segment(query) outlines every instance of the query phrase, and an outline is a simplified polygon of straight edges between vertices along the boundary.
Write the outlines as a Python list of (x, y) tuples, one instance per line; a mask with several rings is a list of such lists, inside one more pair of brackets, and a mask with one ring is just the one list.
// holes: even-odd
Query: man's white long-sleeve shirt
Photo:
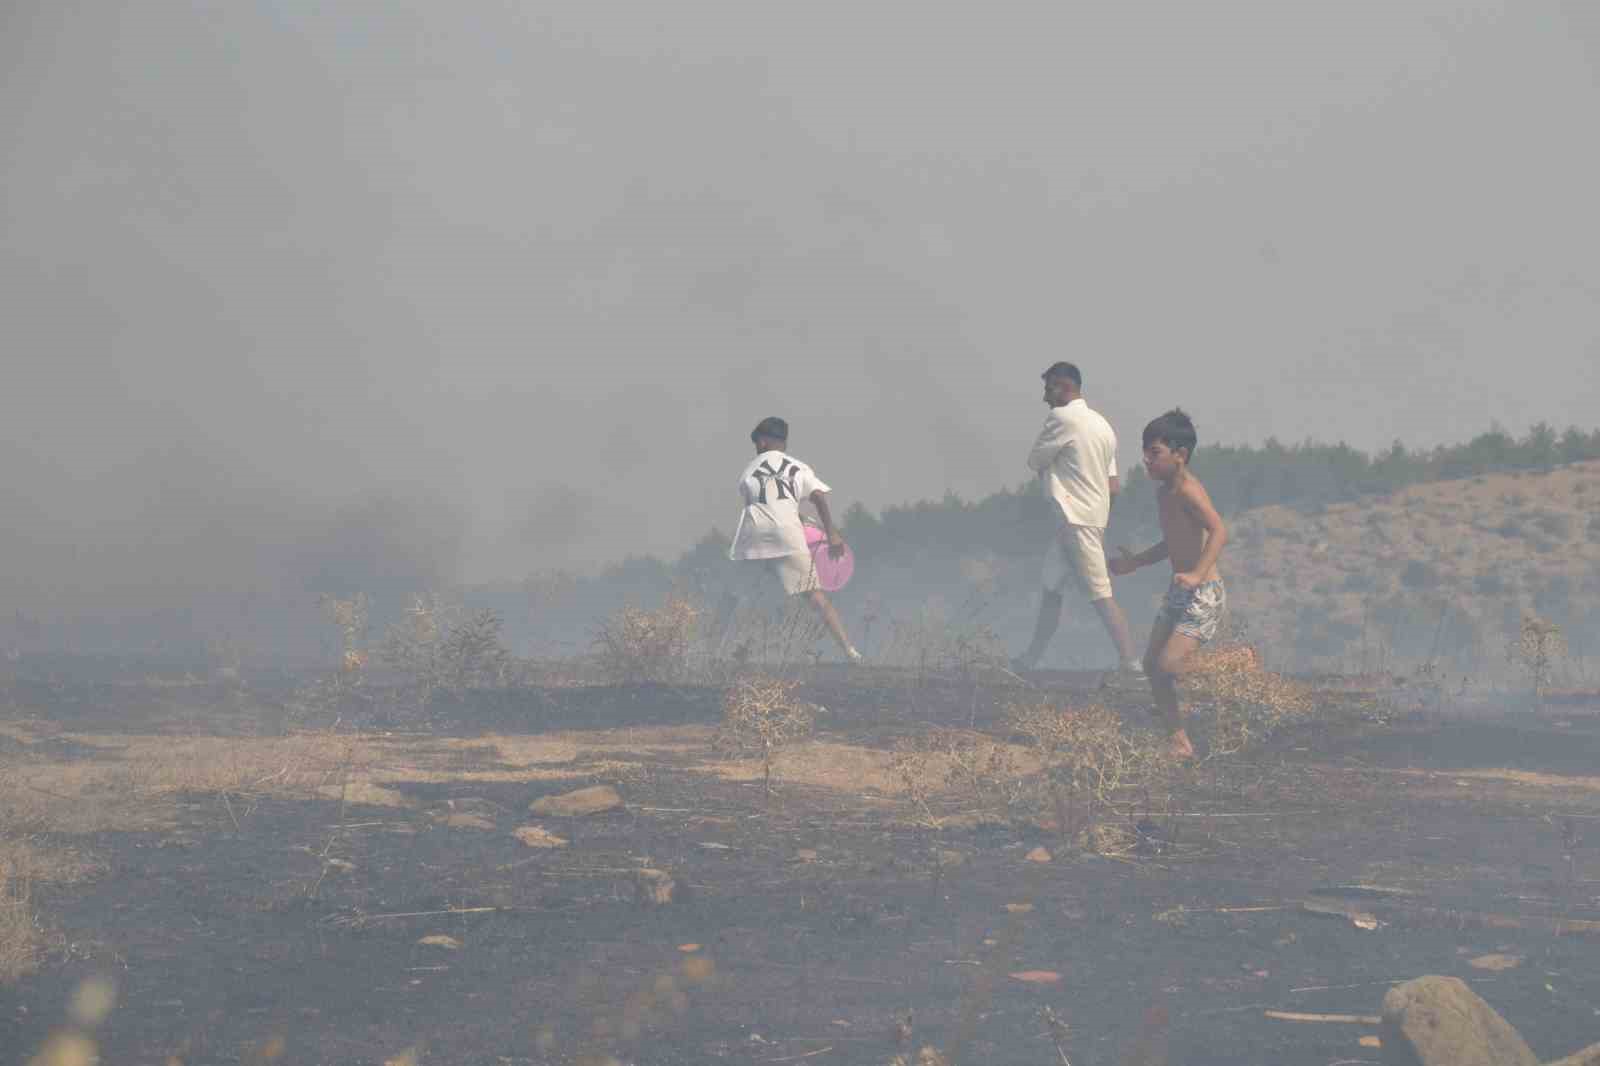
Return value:
[(1039, 474), (1044, 495), (1058, 504), (1068, 524), (1103, 528), (1108, 524), (1111, 500), (1110, 480), (1118, 476), (1116, 435), (1109, 423), (1080, 397), (1061, 407), (1052, 408), (1028, 458), (1028, 466)]

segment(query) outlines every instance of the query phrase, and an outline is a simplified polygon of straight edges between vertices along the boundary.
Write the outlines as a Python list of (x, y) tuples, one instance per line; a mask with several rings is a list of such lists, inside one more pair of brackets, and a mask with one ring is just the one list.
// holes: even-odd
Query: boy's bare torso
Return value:
[[(1174, 574), (1189, 572), (1199, 563), (1206, 543), (1207, 532), (1193, 509), (1202, 501), (1209, 501), (1204, 488), (1196, 478), (1186, 473), (1178, 480), (1159, 486), (1157, 494), (1159, 519)], [(1218, 580), (1220, 575), (1214, 564), (1207, 573), (1197, 575), (1202, 582)]]

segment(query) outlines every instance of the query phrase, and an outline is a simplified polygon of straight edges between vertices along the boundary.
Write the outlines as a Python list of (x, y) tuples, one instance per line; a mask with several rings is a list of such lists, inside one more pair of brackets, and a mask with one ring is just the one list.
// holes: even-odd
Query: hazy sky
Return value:
[(1497, 420), (1518, 433), (1534, 420), (1600, 426), (1600, 7), (1587, 3), (1260, 2), (1087, 4), (631, 3), (144, 3), (13, 0), (0, 12), (0, 220), (7, 386), (0, 394), (7, 575), (51, 565), (79, 581), (161, 581), (209, 545), (218, 572), (374, 493), (396, 493), (465, 523), (460, 573), (472, 579), (684, 548), (712, 524), (731, 527), (749, 427), (768, 413), (790, 418), (793, 447), (848, 501), (873, 506), (1015, 483), (1042, 415), (1037, 372), (1057, 358), (1078, 360), (1133, 463), (1143, 421), (1176, 402), (1192, 410), (1204, 442), (1341, 437), (1362, 447), (1460, 440)]

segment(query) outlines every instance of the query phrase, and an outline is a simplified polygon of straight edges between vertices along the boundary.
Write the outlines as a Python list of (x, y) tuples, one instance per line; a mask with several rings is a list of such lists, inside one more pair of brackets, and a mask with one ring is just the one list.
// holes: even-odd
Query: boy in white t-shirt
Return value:
[(850, 643), (837, 612), (818, 584), (799, 511), (800, 500), (810, 499), (819, 514), (832, 558), (841, 556), (846, 544), (835, 526), (826, 498), (831, 490), (808, 465), (786, 454), (788, 426), (782, 418), (770, 417), (762, 420), (750, 435), (757, 454), (740, 475), (739, 488), (744, 504), (730, 551), (730, 558), (751, 565), (760, 564), (775, 576), (788, 595), (806, 595), (849, 661), (860, 661), (861, 655)]

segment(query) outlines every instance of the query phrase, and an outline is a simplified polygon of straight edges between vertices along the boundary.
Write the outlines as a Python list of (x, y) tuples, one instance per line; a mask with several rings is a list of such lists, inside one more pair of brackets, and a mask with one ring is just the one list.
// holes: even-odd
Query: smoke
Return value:
[(20, 370), (0, 397), (6, 516), (0, 584), (20, 609), (48, 617), (306, 589), (484, 579), (681, 550), (733, 515), (730, 485), (757, 417), (788, 416), (796, 448), (836, 489), (838, 510), (1014, 484), (1039, 417), (1037, 372), (1063, 356), (1085, 367), (1090, 397), (1125, 434), (1176, 401), (1197, 412), (1209, 440), (1344, 438), (1361, 447), (1456, 440), (1463, 425), (1593, 422), (1584, 389), (1600, 280), (1580, 225), (1600, 164), (1593, 138), (1574, 137), (1595, 106), (1593, 16), (1483, 3), (1287, 11), (1271, 3), (1126, 9), (691, 5), (338, 6), (274, 0), (250, 6), (27, 3), (0, 14), (0, 131), (10, 148), (0, 189), (0, 291), (7, 292), (6, 355)]

